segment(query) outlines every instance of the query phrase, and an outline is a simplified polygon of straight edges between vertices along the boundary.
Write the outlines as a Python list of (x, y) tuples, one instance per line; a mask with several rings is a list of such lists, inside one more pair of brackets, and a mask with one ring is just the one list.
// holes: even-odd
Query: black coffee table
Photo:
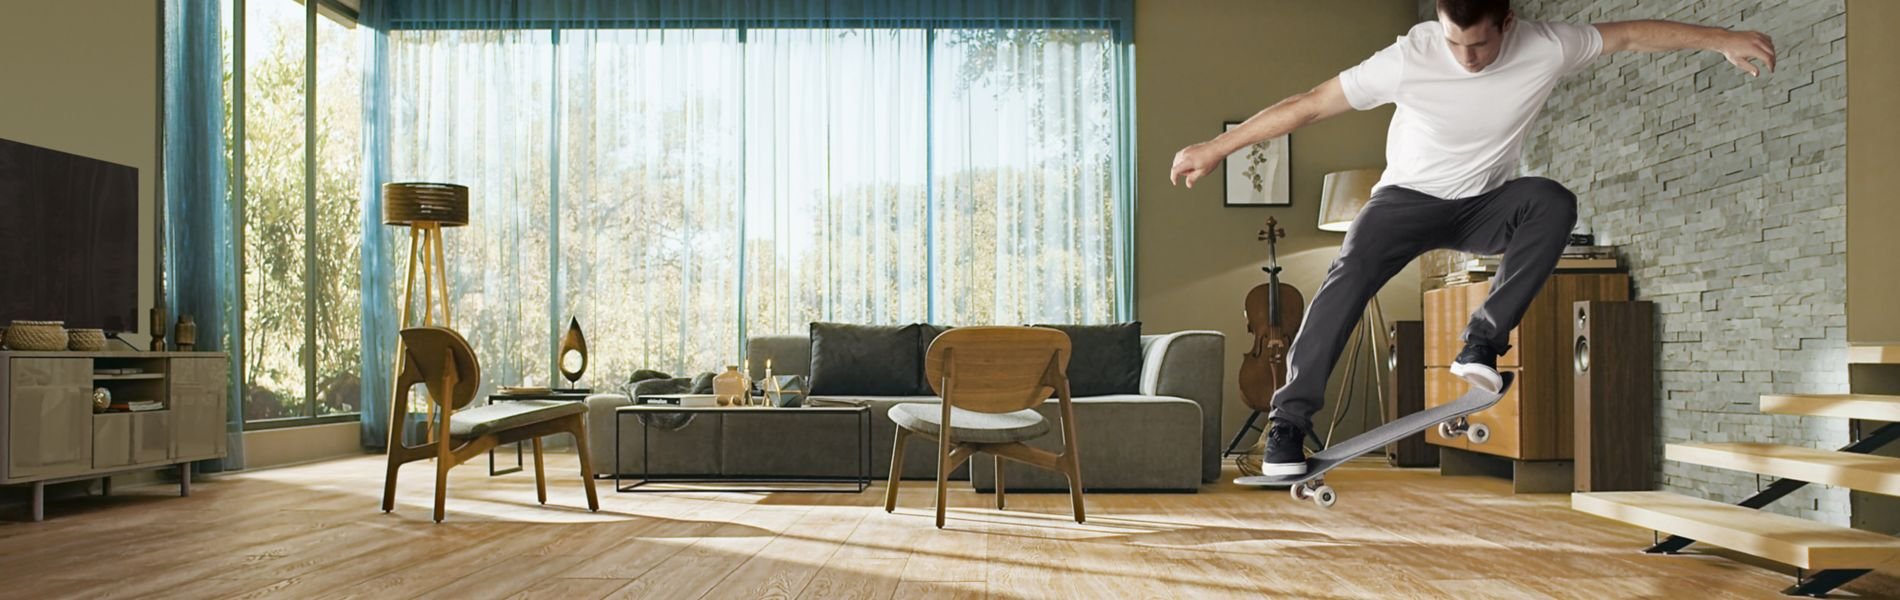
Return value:
[[(615, 415), (615, 491), (620, 492), (681, 492), (704, 491), (743, 492), (818, 492), (861, 493), (871, 485), (871, 420), (869, 406), (772, 408), (758, 407), (680, 406), (680, 396), (647, 396), (640, 399), (637, 404), (617, 408)], [(724, 418), (744, 418), (748, 415), (772, 416), (797, 415), (802, 418), (854, 418), (858, 420), (856, 448), (859, 454), (859, 471), (856, 477), (806, 476), (762, 477), (746, 476), (655, 475), (651, 472), (650, 459), (653, 450), (650, 419), (639, 419), (643, 432), (643, 450), (639, 477), (624, 485), (619, 462), (622, 432), (629, 417), (682, 413), (690, 415), (717, 414)], [(701, 484), (688, 487), (643, 487), (651, 484)], [(718, 443), (725, 443), (722, 436)]]

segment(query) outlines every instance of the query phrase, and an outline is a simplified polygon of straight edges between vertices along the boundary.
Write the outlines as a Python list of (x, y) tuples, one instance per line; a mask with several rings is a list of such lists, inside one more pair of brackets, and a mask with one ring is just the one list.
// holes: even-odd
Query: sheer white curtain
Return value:
[(551, 232), (559, 236), (560, 303), (555, 317), (563, 327), (569, 314), (578, 317), (587, 333), (596, 371), (622, 380), (635, 369), (654, 368), (677, 373), (707, 371), (732, 362), (738, 354), (742, 161), (744, 91), (738, 35), (733, 29), (683, 30), (562, 30), (559, 66), (559, 222)]
[(935, 32), (933, 75), (934, 234), (936, 321), (953, 324), (1100, 323), (1133, 316), (1117, 314), (1119, 223), (1127, 218), (1117, 190), (1119, 129), (1117, 44), (1106, 30), (988, 29), (944, 29)]
[(749, 31), (746, 49), (746, 315), (749, 334), (801, 333), (816, 320), (868, 323), (910, 323), (929, 319), (929, 262), (926, 31), (919, 29), (759, 29)]
[[(388, 90), (387, 128), (370, 142), (388, 145), (380, 181), (448, 181), (471, 187), (473, 225), (446, 232), (455, 323), (477, 347), (489, 386), (553, 378), (552, 344), (572, 316), (585, 328), (594, 361), (585, 384), (609, 388), (638, 367), (693, 374), (737, 362), (746, 335), (803, 332), (812, 320), (882, 323), (934, 322), (957, 325), (1111, 321), (1124, 317), (1127, 220), (1125, 46), (1107, 30), (781, 27), (553, 27), (397, 30), (388, 32), (379, 84)], [(402, 234), (380, 249), (402, 265)], [(387, 286), (401, 286), (397, 272), (375, 275)]]
[[(389, 33), (389, 144), (388, 181), (434, 181), (459, 183), (470, 187), (470, 226), (445, 230), (445, 249), (454, 326), (466, 336), (480, 357), (486, 385), (518, 385), (528, 380), (547, 383), (552, 343), (549, 328), (551, 171), (552, 161), (549, 109), (555, 89), (553, 74), (554, 46), (550, 31), (543, 30), (422, 30)], [(393, 235), (387, 251), (400, 260), (408, 254), (406, 235)], [(399, 270), (387, 279), (399, 290), (404, 276)]]

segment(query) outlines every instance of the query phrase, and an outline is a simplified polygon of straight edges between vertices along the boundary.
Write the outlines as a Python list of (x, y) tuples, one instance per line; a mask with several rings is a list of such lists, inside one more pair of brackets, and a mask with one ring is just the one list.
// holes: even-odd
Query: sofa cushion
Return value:
[[(951, 408), (951, 441), (958, 443), (1008, 443), (1028, 441), (1046, 435), (1051, 429), (1050, 423), (1033, 409), (1004, 413), (987, 413)], [(888, 416), (898, 426), (934, 437), (940, 436), (942, 427), (942, 406), (924, 403), (910, 403), (892, 407)]]
[(1103, 325), (1035, 325), (1063, 331), (1069, 336), (1072, 350), (1067, 373), (1073, 397), (1138, 393), (1142, 366), (1142, 349), (1140, 333), (1140, 322), (1133, 322)]
[(919, 327), (915, 325), (895, 326), (877, 326), (816, 322), (810, 325), (812, 349), (810, 391), (814, 395), (905, 395), (915, 393), (922, 368), (917, 352)]

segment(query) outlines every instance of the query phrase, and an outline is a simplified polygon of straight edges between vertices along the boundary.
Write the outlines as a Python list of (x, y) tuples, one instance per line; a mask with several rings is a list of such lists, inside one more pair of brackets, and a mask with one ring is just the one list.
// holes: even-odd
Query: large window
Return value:
[(1107, 29), (791, 28), (541, 28), (420, 29), (389, 32), (388, 180), (446, 181), (471, 187), (473, 224), (445, 232), (456, 325), (478, 349), (488, 386), (553, 381), (552, 345), (570, 317), (580, 319), (594, 353), (586, 385), (611, 388), (641, 367), (688, 374), (737, 363), (746, 335), (801, 333), (814, 320), (878, 323), (932, 322), (955, 325), (1110, 321), (1124, 317), (1127, 143), (1124, 48)]
[(354, 418), (360, 407), (360, 325), (361, 165), (361, 41), (353, 24), (295, 0), (224, 0), (227, 48), (235, 49), (227, 65), (227, 80), (240, 83), (227, 98), (234, 137), (231, 173), (239, 207), (243, 315), (241, 375), (245, 421), (265, 426)]

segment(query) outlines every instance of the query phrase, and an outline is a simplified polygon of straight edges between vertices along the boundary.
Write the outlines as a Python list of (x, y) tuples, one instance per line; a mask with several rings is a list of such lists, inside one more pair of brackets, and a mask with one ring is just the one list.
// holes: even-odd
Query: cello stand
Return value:
[(1263, 416), (1263, 411), (1254, 410), (1250, 415), (1241, 429), (1237, 431), (1235, 435), (1221, 455), (1221, 459), (1226, 459), (1238, 454), (1245, 454), (1250, 451), (1251, 445), (1243, 447), (1243, 443), (1251, 432), (1259, 431), (1264, 435), (1266, 423), (1255, 425)]

